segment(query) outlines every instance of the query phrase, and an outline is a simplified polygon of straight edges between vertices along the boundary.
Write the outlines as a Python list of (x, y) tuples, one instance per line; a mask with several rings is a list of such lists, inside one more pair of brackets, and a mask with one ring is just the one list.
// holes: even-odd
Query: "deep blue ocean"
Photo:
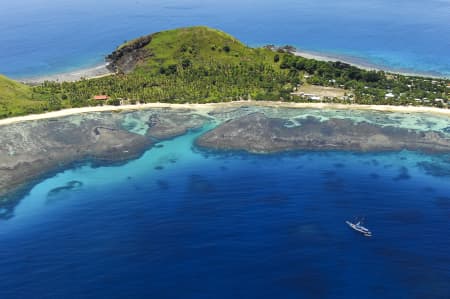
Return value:
[(102, 0), (95, 1), (87, 0), (68, 1), (48, 0), (23, 0), (19, 1), (0, 1), (0, 73), (16, 78), (23, 78), (57, 73), (95, 65), (102, 62), (104, 57), (126, 40), (157, 31), (183, 26), (206, 25), (227, 31), (252, 47), (268, 44), (294, 45), (306, 50), (344, 56), (394, 70), (450, 76), (450, 0), (444, 0), (320, 0), (316, 1), (296, 0), (281, 0), (277, 1), (257, 0), (242, 1), (186, 0), (138, 0), (134, 1)]
[[(60, 172), (39, 183), (20, 202), (9, 217), (0, 221), (0, 298), (327, 298), (450, 298), (450, 158), (409, 152), (360, 154), (348, 152), (297, 152), (269, 155), (256, 155), (237, 152), (206, 152), (193, 146), (193, 140), (202, 132), (191, 132), (183, 136), (161, 143), (136, 160), (121, 165), (97, 167), (87, 164)], [(344, 221), (365, 216), (365, 223), (373, 232), (373, 238), (367, 238), (351, 230)]]
[[(267, 155), (256, 155), (239, 152), (206, 152), (195, 147), (192, 141), (202, 132), (190, 132), (151, 149), (138, 159), (120, 165), (95, 167), (88, 163), (57, 172), (33, 186), (29, 193), (21, 197), (13, 212), (0, 208), (0, 291), (0, 299), (21, 298), (365, 298), (450, 298), (450, 157), (402, 151), (395, 153), (301, 152)], [(120, 43), (141, 35), (181, 26), (208, 25), (231, 33), (249, 45), (291, 44), (310, 51), (347, 56), (391, 69), (450, 76), (450, 0), (378, 0), (306, 1), (302, 0), (258, 1), (142, 1), (88, 1), (24, 0), (0, 2), (0, 72), (16, 79), (50, 74), (96, 65)], [(374, 237), (366, 238), (348, 228), (344, 221), (363, 216)], [(410, 117), (412, 127), (422, 123)]]

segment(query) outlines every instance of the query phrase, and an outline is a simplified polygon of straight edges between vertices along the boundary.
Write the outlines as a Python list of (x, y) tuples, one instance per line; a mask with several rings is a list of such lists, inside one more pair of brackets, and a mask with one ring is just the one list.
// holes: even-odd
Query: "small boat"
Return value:
[(355, 223), (349, 222), (351, 221), (346, 221), (346, 222), (352, 229), (361, 233), (365, 236), (367, 237), (371, 237), (372, 236), (372, 232), (371, 234), (370, 230), (363, 226), (362, 225), (361, 221), (359, 221)]

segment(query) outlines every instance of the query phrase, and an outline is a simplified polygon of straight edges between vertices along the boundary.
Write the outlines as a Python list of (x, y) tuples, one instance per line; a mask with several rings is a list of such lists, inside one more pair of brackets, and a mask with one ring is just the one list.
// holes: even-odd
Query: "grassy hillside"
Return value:
[(139, 72), (157, 72), (172, 66), (179, 65), (183, 67), (207, 65), (211, 63), (225, 65), (244, 63), (274, 65), (273, 58), (275, 54), (271, 51), (267, 49), (260, 49), (247, 47), (235, 38), (230, 35), (218, 30), (200, 26), (164, 31), (141, 37), (125, 43), (117, 48), (108, 58), (111, 62), (112, 67), (117, 71), (122, 73)]
[(84, 106), (91, 103), (88, 99), (97, 94), (107, 94), (113, 99), (111, 103), (117, 103), (117, 99), (124, 99), (130, 102), (138, 101), (143, 102), (216, 102), (250, 97), (254, 98), (279, 99), (283, 94), (288, 97), (294, 83), (299, 82), (299, 74), (280, 69), (279, 62), (275, 57), (280, 55), (268, 49), (259, 49), (249, 48), (231, 36), (221, 31), (204, 27), (191, 27), (159, 32), (130, 41), (120, 46), (112, 54), (108, 56), (118, 75), (72, 83), (56, 83), (34, 88), (36, 92), (47, 97), (56, 96), (63, 100), (68, 98), (71, 106)]
[(0, 118), (22, 115), (39, 112), (43, 111), (48, 104), (44, 101), (33, 100), (32, 88), (28, 86), (12, 80), (4, 76), (0, 75)]
[(165, 67), (176, 64), (180, 64), (189, 59), (194, 64), (206, 64), (212, 62), (224, 64), (236, 64), (245, 62), (255, 64), (262, 63), (273, 64), (274, 53), (267, 49), (255, 49), (247, 47), (235, 38), (221, 31), (205, 27), (191, 27), (161, 32), (154, 34), (152, 40), (145, 48), (151, 55), (146, 61), (141, 64), (142, 69)]

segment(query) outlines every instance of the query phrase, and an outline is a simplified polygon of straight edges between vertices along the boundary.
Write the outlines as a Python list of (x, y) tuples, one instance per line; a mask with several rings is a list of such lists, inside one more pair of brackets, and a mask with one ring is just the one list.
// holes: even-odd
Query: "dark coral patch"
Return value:
[(195, 174), (190, 176), (188, 188), (190, 192), (192, 192), (200, 194), (208, 194), (215, 191), (215, 187), (206, 177), (199, 175), (195, 175)]
[(83, 183), (79, 181), (74, 180), (74, 181), (67, 182), (66, 185), (62, 186), (52, 189), (48, 192), (47, 196), (53, 196), (57, 195), (62, 192), (65, 191), (71, 190), (82, 187)]
[(47, 203), (49, 203), (53, 202), (58, 195), (64, 192), (78, 189), (82, 187), (83, 185), (84, 184), (80, 181), (73, 180), (66, 183), (66, 185), (55, 188), (50, 190), (47, 194)]
[(395, 181), (406, 180), (410, 179), (411, 177), (407, 168), (405, 167), (400, 167), (399, 170), (399, 174), (395, 177), (394, 178)]
[(164, 190), (168, 190), (170, 187), (168, 182), (164, 180), (157, 180), (156, 183), (159, 189)]
[(450, 176), (450, 163), (440, 163), (430, 162), (422, 161), (424, 162), (419, 162), (416, 164), (428, 174), (432, 176), (439, 177), (445, 177)]

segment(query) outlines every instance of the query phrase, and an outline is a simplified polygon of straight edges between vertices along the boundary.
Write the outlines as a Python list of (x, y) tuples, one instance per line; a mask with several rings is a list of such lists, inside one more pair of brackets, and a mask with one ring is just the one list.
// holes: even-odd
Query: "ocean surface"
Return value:
[(354, 61), (394, 70), (445, 76), (450, 77), (450, 0), (369, 0), (365, 1), (349, 0), (325, 0), (311, 1), (303, 0), (255, 1), (171, 0), (135, 1), (101, 0), (95, 1), (87, 0), (69, 1), (47, 0), (24, 0), (20, 1), (0, 1), (0, 73), (17, 79), (57, 73), (95, 65), (103, 62), (103, 58), (126, 40), (157, 31), (184, 26), (207, 25), (226, 31), (252, 46), (271, 44), (283, 45), (288, 44), (310, 51), (341, 56)]
[[(121, 165), (94, 167), (88, 163), (58, 173), (36, 185), (15, 207), (13, 214), (0, 221), (0, 298), (324, 298), (450, 298), (450, 157), (409, 152), (385, 153), (321, 152), (296, 152), (266, 155), (256, 155), (239, 152), (211, 152), (196, 148), (193, 143), (203, 130), (198, 130), (161, 143), (148, 151), (140, 158)], [(367, 238), (351, 230), (344, 222), (364, 216), (365, 223), (373, 232), (373, 238)]]

